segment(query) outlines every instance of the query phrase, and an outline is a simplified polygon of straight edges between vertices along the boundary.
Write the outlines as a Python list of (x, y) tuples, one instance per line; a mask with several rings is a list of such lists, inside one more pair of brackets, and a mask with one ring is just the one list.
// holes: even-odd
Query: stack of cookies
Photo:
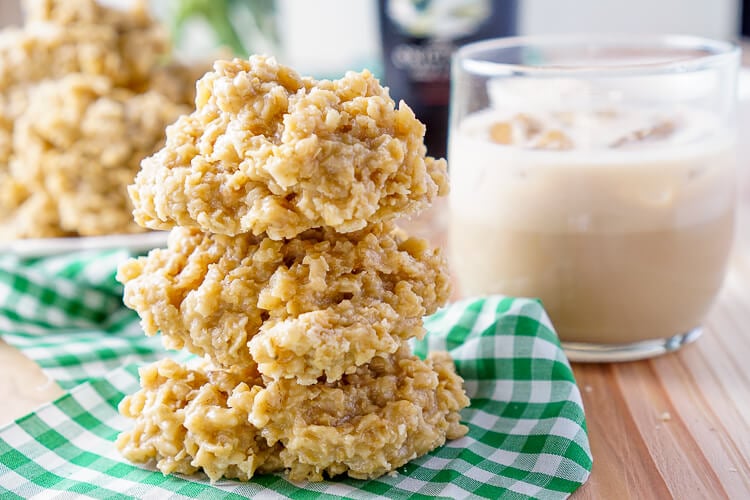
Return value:
[(185, 365), (166, 359), (140, 370), (142, 390), (122, 400), (120, 413), (135, 420), (133, 428), (122, 433), (116, 444), (125, 457), (136, 462), (154, 461), (162, 472), (192, 473), (202, 469), (213, 481), (222, 477), (246, 480), (258, 473), (286, 471), (292, 480), (318, 480), (344, 473), (362, 479), (380, 476), (466, 432), (458, 412), (469, 403), (449, 355), (435, 352), (423, 362), (412, 354), (407, 340), (424, 336), (423, 316), (434, 312), (449, 299), (449, 282), (444, 258), (424, 241), (406, 236), (393, 224), (395, 218), (417, 213), (447, 191), (446, 162), (425, 156), (424, 127), (403, 102), (398, 108), (370, 72), (350, 73), (335, 82), (304, 78), (270, 58), (254, 56), (247, 60), (222, 61), (197, 83), (196, 110), (168, 127), (166, 146), (145, 161), (130, 191), (137, 223), (152, 229), (171, 229), (168, 246), (122, 264), (117, 278), (125, 284), (125, 303), (139, 313), (146, 334), (161, 332), (166, 348), (185, 349), (199, 356)]

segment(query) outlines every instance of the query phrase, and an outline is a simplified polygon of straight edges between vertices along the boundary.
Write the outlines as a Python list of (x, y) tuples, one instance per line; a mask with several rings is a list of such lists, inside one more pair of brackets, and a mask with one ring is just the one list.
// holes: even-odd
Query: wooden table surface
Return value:
[[(706, 322), (704, 335), (696, 342), (677, 352), (646, 361), (612, 364), (573, 364), (574, 369), (583, 397), (594, 460), (593, 472), (588, 482), (573, 495), (573, 499), (666, 499), (750, 499), (750, 196), (745, 196), (747, 203), (741, 204), (739, 228), (734, 255), (724, 288)], [(41, 372), (40, 368), (0, 340), (0, 425), (7, 423), (61, 394), (61, 390)], [(409, 229), (428, 237), (439, 244), (445, 241), (445, 206), (441, 202), (422, 220)]]
[(591, 478), (573, 497), (583, 499), (635, 498), (720, 499), (750, 499), (750, 253), (737, 252), (723, 290), (706, 322), (703, 337), (677, 352), (646, 361), (615, 364), (573, 364), (576, 378), (582, 391), (594, 461)]

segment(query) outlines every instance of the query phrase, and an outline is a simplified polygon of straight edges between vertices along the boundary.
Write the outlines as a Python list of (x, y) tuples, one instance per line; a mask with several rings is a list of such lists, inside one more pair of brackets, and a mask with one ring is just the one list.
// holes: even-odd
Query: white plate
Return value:
[(160, 231), (154, 232), (131, 234), (123, 234), (89, 237), (25, 239), (4, 242), (0, 242), (0, 253), (9, 253), (23, 257), (40, 257), (89, 250), (126, 249), (137, 252), (146, 251), (154, 248), (166, 246), (168, 232)]

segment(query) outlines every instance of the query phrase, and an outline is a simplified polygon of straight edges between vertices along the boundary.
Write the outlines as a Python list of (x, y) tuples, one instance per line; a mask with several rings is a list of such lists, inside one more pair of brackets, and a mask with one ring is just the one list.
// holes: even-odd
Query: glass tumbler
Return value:
[(494, 294), (540, 298), (571, 361), (624, 361), (650, 357), (676, 349), (700, 336), (702, 323), (723, 283), (734, 233), (736, 171), (736, 86), (740, 55), (733, 43), (683, 36), (641, 36), (579, 35), (496, 39), (463, 46), (453, 58), (449, 145), (451, 265), (462, 296)]

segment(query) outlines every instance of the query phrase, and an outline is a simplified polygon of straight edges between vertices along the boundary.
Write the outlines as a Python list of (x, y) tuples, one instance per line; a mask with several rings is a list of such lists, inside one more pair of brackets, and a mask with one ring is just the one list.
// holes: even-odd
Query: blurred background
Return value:
[[(389, 87), (393, 98), (406, 100), (428, 128), (427, 146), (433, 155), (444, 156), (446, 117), (448, 112), (450, 55), (458, 46), (480, 39), (520, 34), (600, 32), (609, 33), (680, 33), (723, 39), (737, 39), (742, 33), (743, 0), (630, 0), (626, 2), (614, 0), (242, 0), (99, 0), (105, 4), (123, 7), (142, 1), (147, 2), (155, 15), (170, 28), (179, 57), (185, 60), (213, 60), (229, 52), (243, 56), (253, 53), (270, 54), (304, 74), (322, 78), (336, 78), (347, 70), (371, 69)], [(0, 0), (0, 25), (19, 24), (22, 15), (18, 0)]]
[[(181, 28), (180, 48), (183, 54), (198, 57), (210, 54), (217, 44), (217, 36), (201, 10), (206, 6), (220, 12), (226, 3), (248, 51), (273, 52), (301, 72), (323, 76), (333, 76), (344, 70), (367, 66), (376, 71), (382, 71), (379, 29), (378, 0), (149, 0), (156, 15), (173, 24), (178, 12), (193, 9), (195, 16), (187, 16)], [(733, 39), (740, 35), (742, 4), (741, 0), (630, 0), (626, 2), (615, 0), (521, 0), (516, 9), (514, 0), (489, 0), (483, 1), (450, 0), (446, 3), (455, 6), (490, 3), (495, 10), (509, 13), (515, 20), (515, 32), (522, 34), (588, 32), (648, 33), (665, 32), (701, 35), (714, 38)], [(20, 0), (0, 0), (0, 26), (19, 24), (21, 17)], [(423, 7), (433, 2), (426, 0), (389, 2), (396, 5), (410, 3)], [(101, 0), (105, 4), (125, 6), (137, 0)], [(275, 47), (265, 39), (275, 29), (277, 38)], [(252, 19), (253, 14), (263, 18), (259, 24)], [(248, 13), (241, 4), (249, 6), (252, 12)], [(257, 26), (266, 25), (265, 33)]]
[[(170, 28), (178, 56), (186, 60), (210, 60), (232, 53), (243, 55), (254, 53), (272, 54), (301, 73), (321, 78), (336, 78), (347, 70), (370, 69), (388, 86), (393, 98), (406, 100), (427, 127), (427, 149), (435, 156), (445, 156), (449, 87), (450, 54), (458, 46), (478, 39), (518, 34), (601, 32), (633, 34), (650, 33), (675, 33), (742, 41), (742, 36), (750, 36), (750, 0), (631, 0), (624, 2), (616, 0), (245, 0), (100, 0), (105, 4), (124, 7), (138, 1), (148, 1), (153, 13)], [(740, 105), (738, 115), (742, 135), (750, 134), (750, 80), (745, 69), (739, 83)], [(22, 21), (21, 0), (0, 0), (0, 26), (17, 25)], [(750, 168), (742, 164), (743, 201), (750, 202)], [(749, 144), (740, 148), (741, 159), (750, 157), (750, 141), (740, 141)], [(745, 50), (745, 62), (750, 64), (750, 43)]]

